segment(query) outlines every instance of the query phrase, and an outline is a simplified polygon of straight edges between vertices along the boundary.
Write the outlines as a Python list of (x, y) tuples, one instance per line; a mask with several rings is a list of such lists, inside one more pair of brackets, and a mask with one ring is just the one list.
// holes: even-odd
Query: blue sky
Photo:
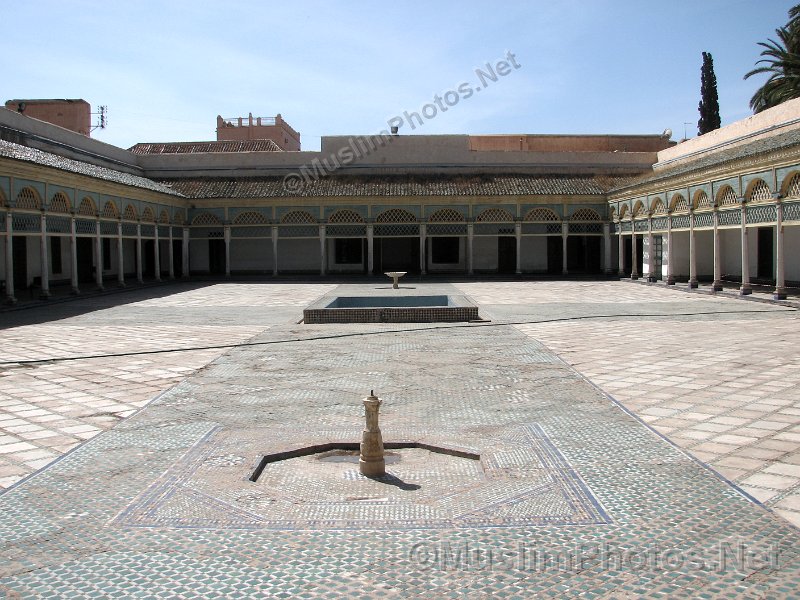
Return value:
[(757, 42), (767, 40), (787, 19), (787, 10), (798, 0), (674, 0), (670, 1), (564, 0), (483, 3), (464, 1), (424, 2), (267, 2), (129, 1), (99, 2), (88, 0), (18, 2), (2, 0), (4, 51), (0, 57), (4, 98), (85, 98), (91, 105), (108, 105), (108, 127), (92, 136), (124, 148), (138, 142), (214, 140), (217, 116), (273, 116), (279, 112), (301, 135), (304, 150), (318, 149), (320, 135), (374, 134), (387, 127), (387, 119), (416, 111), (464, 83), (477, 88), (476, 67), (485, 70), (512, 51), (519, 66), (469, 97), (459, 93), (458, 102), (412, 129), (406, 124), (400, 134), (581, 133), (659, 133), (670, 127), (678, 138), (696, 135), (702, 50), (713, 53), (723, 125), (750, 115), (749, 99), (763, 79), (741, 79), (760, 57)]

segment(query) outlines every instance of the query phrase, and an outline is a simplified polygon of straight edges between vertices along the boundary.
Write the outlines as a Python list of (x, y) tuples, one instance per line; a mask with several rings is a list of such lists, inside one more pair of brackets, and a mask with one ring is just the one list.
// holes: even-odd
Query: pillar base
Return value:
[(632, 273), (630, 277), (631, 280), (637, 280), (639, 279), (639, 275), (634, 273)]
[(12, 296), (6, 296), (4, 302), (4, 304), (9, 305), (14, 305), (18, 302), (17, 301), (16, 297)]
[(721, 281), (715, 280), (712, 284), (711, 288), (713, 292), (719, 292), (723, 291), (723, 286)]
[(99, 291), (100, 292), (105, 291), (105, 287), (101, 285), (102, 286), (97, 286), (95, 287), (95, 291)]
[(776, 300), (786, 300), (787, 298), (787, 292), (785, 288), (780, 287), (776, 287), (773, 293), (773, 299)]
[(752, 289), (750, 285), (751, 284), (742, 284), (739, 290), (739, 295), (743, 296), (752, 294)]
[(698, 282), (695, 279), (694, 281), (690, 280), (687, 285), (689, 289), (697, 289), (699, 286)]
[(48, 291), (42, 291), (39, 296), (39, 299), (42, 300), (48, 300), (51, 296), (50, 292)]
[(81, 294), (80, 289), (77, 287), (72, 287), (70, 293), (71, 295), (76, 296)]
[(676, 281), (674, 277), (670, 275), (665, 280), (665, 284), (669, 286), (675, 285), (676, 283)]

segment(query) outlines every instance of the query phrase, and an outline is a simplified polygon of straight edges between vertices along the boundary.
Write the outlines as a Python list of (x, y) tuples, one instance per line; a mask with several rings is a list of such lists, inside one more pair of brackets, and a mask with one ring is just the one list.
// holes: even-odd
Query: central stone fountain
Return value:
[(365, 410), (366, 425), (362, 433), (362, 439), (360, 445), (359, 469), (361, 474), (368, 477), (381, 477), (386, 474), (385, 469), (384, 447), (381, 432), (379, 426), (379, 409), (382, 401), (371, 391), (369, 396), (363, 399)]

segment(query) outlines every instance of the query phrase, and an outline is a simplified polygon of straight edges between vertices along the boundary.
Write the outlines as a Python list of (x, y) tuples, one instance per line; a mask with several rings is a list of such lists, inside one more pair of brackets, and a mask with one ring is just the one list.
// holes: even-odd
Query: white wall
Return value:
[(727, 275), (741, 277), (741, 230), (738, 228), (730, 229), (719, 229), (720, 240), (722, 273), (723, 277)]
[(800, 282), (800, 226), (784, 226), (784, 260), (785, 280), (792, 282)]
[(231, 256), (230, 267), (232, 271), (272, 272), (273, 266), (272, 239), (237, 239), (235, 238), (230, 240), (230, 252)]
[(497, 237), (493, 236), (475, 236), (473, 239), (473, 270), (494, 271), (498, 270), (498, 244)]
[(682, 232), (672, 232), (672, 247), (669, 251), (669, 255), (668, 260), (672, 261), (672, 273), (674, 277), (688, 278), (690, 269), (689, 266), (689, 231)]
[(697, 256), (696, 263), (698, 280), (713, 280), (714, 257), (713, 254), (714, 249), (713, 244), (713, 230), (704, 230), (702, 231), (695, 231), (695, 240)]
[(278, 244), (278, 265), (279, 271), (320, 271), (320, 243), (318, 238), (311, 238), (309, 239), (279, 239)]
[(524, 272), (546, 272), (548, 267), (547, 246), (547, 242), (548, 238), (544, 236), (523, 236), (521, 240), (521, 270)]

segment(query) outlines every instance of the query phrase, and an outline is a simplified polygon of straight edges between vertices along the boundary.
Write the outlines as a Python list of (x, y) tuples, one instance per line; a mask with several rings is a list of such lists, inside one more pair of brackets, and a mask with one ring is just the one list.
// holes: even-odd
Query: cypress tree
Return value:
[(698, 134), (701, 135), (719, 128), (721, 124), (718, 98), (716, 77), (714, 72), (712, 55), (703, 51), (703, 63), (701, 71), (701, 99), (699, 106), (700, 118), (698, 122)]

